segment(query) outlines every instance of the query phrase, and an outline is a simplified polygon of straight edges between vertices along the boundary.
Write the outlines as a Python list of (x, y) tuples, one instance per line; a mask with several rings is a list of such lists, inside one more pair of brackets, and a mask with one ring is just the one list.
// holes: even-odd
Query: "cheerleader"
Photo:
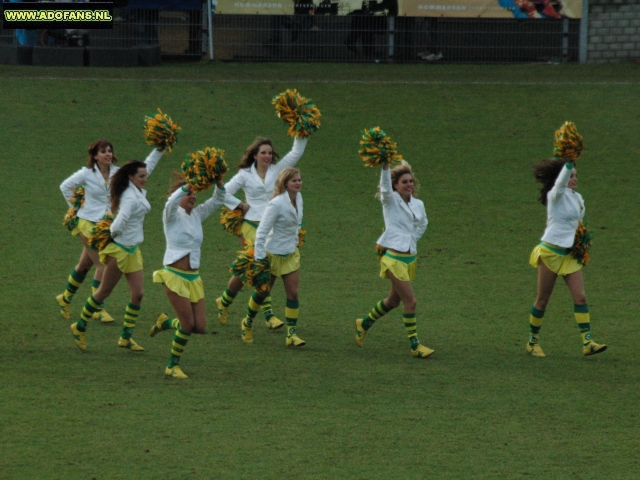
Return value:
[(176, 181), (172, 187), (163, 214), (164, 231), (167, 244), (163, 262), (164, 268), (153, 273), (154, 283), (163, 283), (166, 295), (178, 318), (171, 319), (165, 314), (160, 315), (149, 333), (153, 337), (162, 330), (175, 329), (169, 363), (164, 373), (168, 377), (186, 380), (187, 376), (180, 368), (180, 360), (191, 334), (204, 334), (206, 326), (206, 318), (203, 283), (199, 274), (199, 269), (203, 236), (202, 222), (225, 202), (225, 192), (222, 180), (218, 180), (213, 196), (203, 204), (196, 207), (197, 200), (192, 186), (181, 176), (176, 176)]
[[(234, 195), (240, 188), (244, 191), (246, 202), (238, 201), (235, 207), (243, 210), (244, 218), (240, 240), (241, 250), (247, 241), (256, 242), (256, 233), (268, 204), (273, 195), (277, 178), (284, 169), (294, 166), (300, 159), (305, 149), (308, 138), (295, 138), (292, 150), (278, 162), (279, 155), (274, 149), (271, 139), (258, 137), (247, 149), (238, 167), (238, 173), (227, 183), (225, 188), (229, 195)], [(243, 284), (239, 277), (232, 276), (225, 291), (216, 301), (218, 312), (218, 318), (221, 324), (226, 324), (228, 319), (228, 309), (241, 289)], [(265, 317), (267, 328), (274, 330), (281, 327), (285, 324), (273, 314), (271, 296), (267, 295), (262, 304), (262, 310)]]
[(133, 340), (132, 335), (139, 312), (143, 294), (143, 261), (139, 245), (144, 241), (143, 226), (144, 218), (151, 208), (144, 189), (148, 177), (156, 167), (164, 152), (157, 149), (143, 162), (133, 160), (126, 164), (113, 175), (110, 186), (112, 211), (117, 213), (111, 225), (110, 230), (113, 241), (99, 252), (100, 262), (105, 265), (102, 282), (96, 292), (87, 299), (78, 322), (72, 324), (71, 329), (76, 344), (82, 351), (87, 349), (85, 334), (87, 323), (100, 308), (102, 303), (111, 293), (124, 273), (129, 286), (131, 295), (130, 301), (125, 310), (123, 329), (118, 343), (119, 347), (137, 351), (145, 350)]
[(573, 162), (562, 157), (541, 161), (534, 168), (535, 179), (543, 184), (540, 193), (539, 201), (547, 207), (547, 225), (539, 245), (534, 248), (530, 257), (530, 264), (538, 270), (537, 297), (531, 309), (529, 320), (530, 326), (530, 334), (526, 349), (529, 354), (535, 357), (546, 357), (539, 343), (539, 335), (545, 311), (558, 276), (563, 278), (568, 287), (574, 302), (574, 313), (582, 339), (583, 355), (588, 356), (604, 352), (608, 346), (595, 343), (591, 338), (589, 310), (585, 293), (582, 269), (583, 265), (571, 252), (578, 227), (585, 214), (585, 205), (582, 197), (576, 190), (578, 182), (577, 171)]
[[(300, 172), (297, 168), (288, 167), (281, 171), (275, 183), (274, 193), (265, 210), (256, 234), (254, 249), (254, 258), (259, 261), (268, 260), (270, 267), (270, 283), (272, 287), (277, 277), (282, 278), (286, 294), (286, 304), (285, 315), (287, 334), (285, 344), (291, 347), (301, 347), (307, 343), (296, 335), (296, 330), (299, 313), (298, 286), (300, 277), (299, 230), (302, 224), (303, 212), (303, 203), (300, 191), (302, 184)], [(250, 297), (246, 316), (241, 322), (242, 341), (249, 344), (253, 343), (253, 320), (268, 295), (256, 292)]]
[(425, 359), (435, 351), (420, 344), (417, 334), (416, 325), (416, 300), (411, 283), (415, 274), (417, 251), (417, 243), (426, 230), (428, 222), (423, 202), (415, 198), (417, 187), (410, 165), (404, 161), (390, 171), (388, 162), (383, 162), (378, 196), (382, 202), (385, 231), (376, 243), (386, 251), (380, 261), (381, 266), (380, 277), (391, 280), (391, 288), (388, 296), (373, 307), (367, 316), (356, 320), (356, 342), (359, 347), (363, 347), (364, 339), (369, 330), (377, 320), (403, 303), (403, 320), (410, 343), (412, 356)]

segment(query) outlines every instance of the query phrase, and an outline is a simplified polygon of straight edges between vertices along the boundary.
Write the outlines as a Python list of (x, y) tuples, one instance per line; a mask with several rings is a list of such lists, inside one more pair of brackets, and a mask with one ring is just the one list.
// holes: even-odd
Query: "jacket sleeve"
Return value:
[(555, 201), (566, 191), (569, 180), (574, 166), (570, 163), (566, 163), (557, 178), (553, 188), (549, 192), (547, 195), (548, 200)]
[(391, 180), (391, 176), (390, 169), (381, 169), (380, 188), (381, 200), (383, 204), (388, 204), (392, 203), (393, 199), (393, 190)]
[(150, 176), (156, 167), (159, 161), (162, 157), (164, 155), (164, 151), (159, 150), (155, 148), (147, 157), (144, 162), (146, 166), (147, 176)]
[[(239, 189), (244, 188), (244, 171), (240, 170), (233, 177), (229, 182), (225, 184), (225, 189), (228, 196), (233, 197)], [(231, 207), (229, 203), (225, 202), (225, 204), (227, 207), (232, 209), (237, 207), (241, 200), (236, 199), (237, 201), (235, 206)]]
[(265, 244), (267, 236), (275, 224), (279, 213), (279, 205), (274, 200), (270, 201), (263, 215), (256, 233), (256, 238), (254, 248), (254, 259), (262, 259), (266, 258)]
[(163, 221), (165, 225), (171, 223), (176, 217), (176, 216), (180, 201), (187, 195), (187, 191), (182, 186), (173, 192), (168, 199), (165, 206), (163, 213)]
[(73, 204), (68, 200), (72, 198), (75, 188), (79, 186), (83, 186), (85, 182), (85, 169), (83, 168), (72, 175), (62, 182), (60, 186), (60, 190), (61, 190), (66, 202), (70, 207)]
[(302, 156), (305, 150), (309, 138), (303, 138), (295, 137), (293, 145), (292, 150), (275, 165), (275, 173), (277, 174), (285, 168), (295, 166)]
[[(122, 233), (132, 214), (135, 206), (135, 202), (125, 199), (125, 201), (121, 203), (118, 211), (112, 224), (110, 229), (111, 233), (114, 238), (121, 233)], [(136, 188), (130, 185), (128, 188)]]
[(207, 218), (217, 209), (226, 203), (227, 194), (224, 188), (220, 189), (215, 187), (212, 197), (202, 204), (195, 209), (200, 217), (201, 221), (203, 221)]
[(415, 230), (416, 237), (416, 241), (420, 239), (424, 234), (427, 228), (428, 222), (427, 216), (425, 211), (424, 204), (422, 204), (422, 215), (420, 219), (420, 220), (416, 226), (416, 232)]

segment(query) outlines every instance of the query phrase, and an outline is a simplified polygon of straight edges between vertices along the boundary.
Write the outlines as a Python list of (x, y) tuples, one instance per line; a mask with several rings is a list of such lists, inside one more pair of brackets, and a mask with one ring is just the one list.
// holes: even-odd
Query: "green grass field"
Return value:
[[(0, 67), (0, 153), (3, 208), (1, 251), (3, 333), (0, 423), (0, 479), (248, 478), (373, 479), (473, 478), (634, 479), (640, 475), (638, 288), (639, 241), (640, 71), (638, 65), (516, 65), (512, 66), (243, 64), (201, 63), (130, 69)], [(299, 335), (308, 342), (302, 350), (286, 350), (283, 331), (269, 332), (257, 321), (252, 347), (241, 343), (239, 325), (250, 291), (243, 291), (231, 309), (229, 325), (222, 327), (215, 318), (215, 300), (227, 282), (237, 243), (217, 222), (217, 213), (206, 223), (201, 270), (207, 295), (208, 335), (192, 337), (182, 359), (187, 381), (165, 381), (163, 373), (172, 346), (169, 333), (147, 337), (158, 313), (171, 310), (161, 287), (151, 281), (152, 272), (161, 266), (164, 250), (161, 215), (171, 172), (178, 169), (184, 155), (207, 146), (223, 147), (232, 166), (257, 134), (273, 137), (277, 150), (285, 155), (292, 143), (269, 100), (285, 88), (296, 88), (321, 108), (323, 125), (311, 140), (301, 162), (307, 241), (302, 250)], [(146, 185), (152, 208), (145, 221), (145, 298), (134, 338), (147, 349), (142, 355), (116, 348), (128, 289), (123, 281), (106, 303), (117, 325), (89, 324), (87, 353), (77, 349), (54, 301), (79, 257), (81, 244), (60, 225), (66, 209), (58, 184), (86, 163), (86, 148), (95, 138), (110, 138), (121, 161), (144, 158), (150, 150), (142, 138), (143, 118), (160, 107), (183, 128), (174, 152), (165, 156)], [(578, 164), (580, 192), (586, 200), (588, 226), (595, 232), (591, 263), (584, 270), (595, 341), (610, 345), (606, 354), (583, 358), (569, 291), (559, 279), (540, 337), (547, 358), (527, 357), (528, 313), (536, 293), (536, 271), (528, 265), (529, 254), (544, 230), (545, 214), (530, 167), (552, 153), (553, 133), (566, 119), (576, 122), (585, 139), (586, 152)], [(426, 361), (412, 358), (398, 309), (376, 323), (361, 350), (354, 343), (354, 322), (387, 294), (389, 282), (379, 279), (374, 244), (383, 226), (381, 206), (374, 196), (380, 172), (364, 168), (357, 155), (360, 129), (378, 124), (388, 132), (417, 173), (430, 224), (419, 246), (419, 264), (415, 282), (419, 337), (437, 353)], [(278, 282), (273, 292), (276, 315), (284, 317), (284, 290)], [(87, 280), (71, 306), (75, 318), (91, 290)]]

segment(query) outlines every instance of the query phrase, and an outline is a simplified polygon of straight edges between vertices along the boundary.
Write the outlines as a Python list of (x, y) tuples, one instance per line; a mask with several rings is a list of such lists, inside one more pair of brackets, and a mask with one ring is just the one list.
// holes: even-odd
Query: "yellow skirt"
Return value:
[(560, 276), (565, 276), (577, 272), (584, 266), (568, 253), (568, 249), (547, 244), (543, 242), (535, 247), (531, 253), (529, 262), (532, 267), (537, 268), (540, 260), (553, 272)]
[(259, 224), (258, 222), (251, 222), (244, 220), (241, 227), (241, 232), (243, 237), (246, 241), (250, 241), (253, 243), (255, 243), (257, 228)]
[(391, 252), (388, 249), (387, 251), (380, 261), (381, 267), (380, 276), (382, 278), (388, 279), (388, 271), (391, 271), (396, 278), (402, 281), (411, 281), (414, 279), (416, 267), (416, 255), (403, 253)]
[(81, 233), (87, 238), (89, 238), (93, 230), (96, 226), (96, 224), (90, 221), (80, 218), (78, 220), (78, 224), (71, 232), (72, 236), (77, 236)]
[(115, 242), (111, 242), (99, 253), (101, 263), (106, 264), (107, 257), (112, 257), (116, 258), (118, 267), (124, 274), (138, 272), (143, 269), (143, 261), (141, 251), (137, 245), (132, 247), (120, 245)]
[(153, 283), (164, 283), (171, 291), (182, 297), (188, 298), (191, 303), (195, 303), (204, 298), (204, 288), (203, 283), (198, 271), (186, 271), (171, 267), (165, 266), (163, 270), (158, 270), (153, 272)]
[(299, 250), (297, 247), (294, 253), (287, 255), (282, 255), (272, 254), (267, 252), (267, 257), (270, 263), (271, 275), (278, 277), (294, 272), (300, 268), (300, 255)]

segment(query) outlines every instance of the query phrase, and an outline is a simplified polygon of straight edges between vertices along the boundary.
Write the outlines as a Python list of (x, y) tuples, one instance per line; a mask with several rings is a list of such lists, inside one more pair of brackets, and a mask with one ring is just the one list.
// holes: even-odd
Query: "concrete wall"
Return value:
[(589, 0), (587, 55), (587, 62), (592, 63), (601, 63), (640, 60), (640, 0)]

